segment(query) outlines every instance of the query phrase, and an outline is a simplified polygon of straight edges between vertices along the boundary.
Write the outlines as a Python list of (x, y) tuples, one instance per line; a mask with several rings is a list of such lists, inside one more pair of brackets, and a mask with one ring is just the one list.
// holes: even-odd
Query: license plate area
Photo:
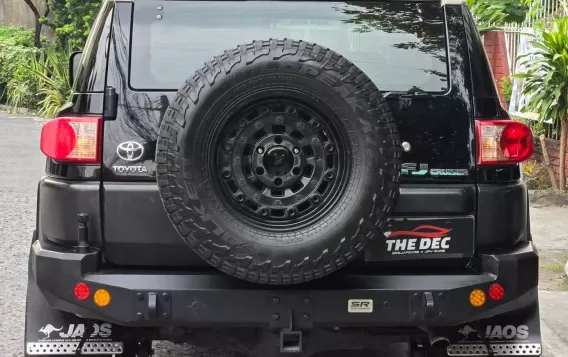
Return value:
[(390, 218), (384, 237), (374, 242), (365, 252), (365, 260), (368, 262), (405, 260), (467, 258), (472, 257), (474, 253), (475, 241), (475, 216), (465, 216), (461, 217), (430, 217), (426, 218), (404, 217)]

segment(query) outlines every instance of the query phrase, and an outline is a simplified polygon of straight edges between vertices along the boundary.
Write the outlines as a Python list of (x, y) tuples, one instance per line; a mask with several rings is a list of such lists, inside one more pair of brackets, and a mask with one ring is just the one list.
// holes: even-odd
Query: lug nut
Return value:
[(296, 210), (294, 209), (288, 209), (287, 211), (287, 215), (292, 218), (296, 216), (297, 214)]
[(299, 129), (303, 129), (304, 127), (304, 123), (300, 122), (297, 124), (297, 128)]
[(326, 151), (330, 153), (334, 151), (335, 149), (334, 145), (330, 143), (325, 146)]
[(316, 144), (320, 141), (316, 138), (313, 138), (312, 141), (312, 143)]
[(276, 119), (277, 123), (281, 123), (283, 122), (283, 118), (282, 116), (278, 116)]
[(236, 197), (238, 202), (244, 202), (245, 198), (246, 197), (242, 194), (238, 194)]
[(300, 153), (300, 149), (296, 147), (294, 148), (293, 149), (293, 153), (295, 154), (299, 154)]
[(260, 112), (263, 114), (265, 114), (269, 112), (269, 109), (266, 107), (262, 107), (261, 109), (260, 107)]
[(265, 217), (269, 215), (269, 210), (266, 208), (262, 208), (260, 211), (261, 215)]
[(264, 148), (262, 147), (258, 147), (257, 149), (257, 153), (262, 154), (264, 153)]
[(224, 148), (226, 151), (230, 151), (232, 149), (232, 145), (230, 143), (226, 143), (224, 144)]
[(321, 197), (318, 195), (314, 195), (313, 197), (312, 195), (311, 201), (315, 204), (319, 204), (321, 201)]
[(304, 316), (303, 316), (305, 320), (310, 320), (311, 316), (308, 314), (304, 314)]
[(227, 170), (226, 169), (223, 173), (223, 176), (226, 178), (230, 178), (231, 176), (231, 172)]
[(325, 177), (329, 180), (331, 180), (335, 177), (334, 176), (333, 172), (330, 172), (326, 173)]
[(260, 200), (260, 195), (259, 194), (255, 194), (254, 197), (255, 200)]
[(272, 300), (272, 301), (274, 304), (278, 304), (280, 301), (278, 297), (274, 297)]
[(244, 127), (246, 124), (246, 120), (242, 119), (239, 121), (239, 126)]
[(277, 177), (274, 181), (274, 183), (278, 186), (282, 185), (283, 181), (282, 183), (282, 179), (278, 178)]
[(238, 157), (234, 159), (234, 163), (237, 164), (241, 163), (240, 162), (240, 157), (239, 159)]
[(272, 318), (274, 319), (272, 320), (279, 320), (279, 318), (280, 318), (278, 314), (274, 314)]
[(262, 126), (262, 122), (261, 121), (257, 121), (255, 124), (255, 125), (257, 128), (261, 128)]
[(275, 203), (275, 205), (279, 206), (283, 203), (279, 200), (276, 200)]

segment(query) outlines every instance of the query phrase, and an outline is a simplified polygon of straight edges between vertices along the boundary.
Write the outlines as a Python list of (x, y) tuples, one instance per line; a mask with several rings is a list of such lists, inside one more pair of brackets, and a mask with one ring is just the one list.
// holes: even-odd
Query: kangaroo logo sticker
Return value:
[(42, 327), (39, 331), (40, 332), (44, 334), (45, 334), (44, 340), (50, 338), (51, 333), (55, 332), (56, 331), (60, 331), (64, 328), (63, 327), (57, 328), (50, 324), (45, 325), (47, 326)]

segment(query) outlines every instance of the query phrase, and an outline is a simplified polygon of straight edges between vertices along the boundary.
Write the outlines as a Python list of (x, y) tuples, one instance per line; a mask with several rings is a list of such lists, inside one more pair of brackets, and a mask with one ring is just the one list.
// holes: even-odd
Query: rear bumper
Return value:
[[(211, 270), (197, 272), (132, 270), (125, 271), (99, 270), (99, 252), (83, 254), (61, 250), (44, 241), (36, 241), (32, 247), (31, 259), (33, 278), (52, 308), (125, 326), (248, 327), (283, 329), (289, 327), (291, 317), (297, 330), (308, 330), (319, 327), (380, 326), (454, 326), (522, 309), (537, 304), (538, 256), (533, 243), (527, 243), (513, 250), (496, 255), (479, 255), (480, 273), (467, 275), (360, 275), (337, 273), (327, 278), (301, 285), (285, 287), (265, 286), (241, 281)], [(104, 308), (97, 307), (91, 299), (80, 301), (73, 296), (73, 288), (77, 282), (86, 282), (93, 292), (104, 287), (113, 295), (110, 305)], [(502, 284), (506, 291), (504, 300), (496, 302), (488, 298), (484, 307), (474, 308), (469, 304), (469, 294), (474, 288), (487, 292), (491, 284), (496, 282)], [(349, 311), (349, 304), (353, 305), (353, 300), (363, 300), (363, 308), (359, 312)]]

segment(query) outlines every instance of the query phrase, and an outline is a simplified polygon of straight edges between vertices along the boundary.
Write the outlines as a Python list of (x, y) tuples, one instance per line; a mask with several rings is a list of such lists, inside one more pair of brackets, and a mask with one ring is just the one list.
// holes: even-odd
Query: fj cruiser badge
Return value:
[(402, 166), (401, 175), (418, 176), (424, 176), (428, 175), (433, 176), (468, 176), (469, 172), (467, 169), (443, 169), (445, 168), (437, 169), (430, 169), (428, 164), (424, 164), (422, 163), (418, 164), (414, 163), (403, 163)]
[(352, 299), (348, 301), (348, 312), (351, 313), (372, 313), (373, 311), (373, 300), (371, 299)]

